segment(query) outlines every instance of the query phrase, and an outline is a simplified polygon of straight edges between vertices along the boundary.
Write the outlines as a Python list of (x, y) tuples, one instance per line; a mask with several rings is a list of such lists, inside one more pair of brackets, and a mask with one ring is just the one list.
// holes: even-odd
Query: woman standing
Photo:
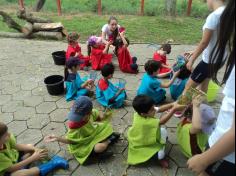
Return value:
[(221, 18), (220, 25), (219, 39), (215, 47), (210, 56), (210, 68), (209, 68), (214, 80), (219, 83), (217, 78), (218, 72), (222, 66), (222, 63), (226, 62), (226, 70), (221, 84), (227, 83), (226, 84), (224, 91), (225, 98), (224, 98), (217, 122), (216, 128), (210, 137), (208, 142), (209, 144), (209, 149), (201, 155), (197, 155), (192, 158), (188, 161), (188, 165), (191, 170), (202, 176), (208, 176), (206, 175), (215, 176), (235, 176), (235, 0), (229, 0), (228, 5), (223, 14)]

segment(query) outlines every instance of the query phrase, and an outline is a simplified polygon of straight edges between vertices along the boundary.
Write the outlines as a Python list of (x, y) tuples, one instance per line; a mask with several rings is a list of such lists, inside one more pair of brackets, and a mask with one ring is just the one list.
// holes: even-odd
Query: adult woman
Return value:
[[(190, 159), (188, 163), (189, 168), (198, 174), (202, 176), (208, 175), (215, 176), (223, 176), (221, 175), (234, 176), (235, 174), (235, 132), (235, 0), (229, 0), (227, 7), (222, 15), (220, 24), (220, 28), (219, 39), (210, 57), (210, 71), (213, 76), (214, 80), (219, 83), (217, 77), (219, 69), (222, 67), (222, 63), (226, 62), (226, 70), (223, 79), (222, 84), (226, 83), (226, 86), (223, 93), (224, 93), (225, 97), (222, 103), (222, 105), (218, 119), (216, 128), (210, 137), (209, 142), (209, 149), (201, 155), (197, 155)], [(226, 60), (224, 59), (226, 54)]]
[(107, 45), (108, 43), (112, 41), (113, 42), (117, 39), (119, 35), (119, 31), (120, 25), (118, 25), (118, 21), (116, 17), (111, 16), (108, 21), (108, 24), (105, 24), (102, 29), (102, 39), (103, 43)]

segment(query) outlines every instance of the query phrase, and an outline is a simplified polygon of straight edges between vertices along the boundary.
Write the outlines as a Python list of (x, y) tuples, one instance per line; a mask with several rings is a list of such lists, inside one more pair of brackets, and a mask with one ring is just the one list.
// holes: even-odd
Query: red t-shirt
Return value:
[(167, 57), (165, 56), (163, 56), (156, 52), (157, 53), (154, 53), (153, 59), (162, 63), (163, 64), (167, 65)]
[(66, 53), (66, 57), (67, 61), (70, 57), (73, 57), (77, 55), (78, 54), (82, 55), (81, 52), (81, 48), (78, 43), (74, 48), (72, 45), (68, 45), (67, 51)]
[(109, 85), (109, 83), (104, 79), (100, 79), (98, 83), (98, 85), (101, 91), (104, 91), (108, 89)]

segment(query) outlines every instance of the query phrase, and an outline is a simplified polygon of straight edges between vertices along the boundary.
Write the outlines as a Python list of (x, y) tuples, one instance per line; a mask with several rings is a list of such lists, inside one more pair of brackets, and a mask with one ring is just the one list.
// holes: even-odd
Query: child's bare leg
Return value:
[(11, 174), (11, 176), (39, 176), (40, 172), (39, 168), (35, 167), (33, 168), (22, 170), (17, 171)]
[(101, 143), (96, 144), (94, 148), (94, 152), (97, 153), (102, 153), (107, 150), (108, 147), (110, 143), (111, 142), (107, 140)]
[(206, 79), (206, 80), (202, 82), (199, 86), (199, 90), (201, 90), (206, 93), (208, 92), (208, 90), (210, 79)]
[(187, 91), (192, 88), (196, 88), (199, 84), (194, 81), (190, 78), (185, 87), (185, 89), (183, 93), (184, 94), (186, 94)]

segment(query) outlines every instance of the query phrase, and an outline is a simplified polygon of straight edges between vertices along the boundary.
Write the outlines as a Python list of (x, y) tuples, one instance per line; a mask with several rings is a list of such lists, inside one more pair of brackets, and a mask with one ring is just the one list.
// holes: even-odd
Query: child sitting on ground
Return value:
[(110, 42), (109, 42), (105, 45), (103, 44), (102, 39), (101, 37), (91, 36), (88, 41), (88, 56), (90, 56), (92, 67), (93, 70), (100, 70), (107, 64), (112, 63), (113, 54), (108, 54), (109, 48), (112, 43)]
[(177, 132), (177, 137), (178, 143), (181, 149), (181, 150), (186, 157), (190, 158), (195, 155), (200, 154), (205, 151), (206, 145), (207, 147), (208, 138), (213, 131), (215, 126), (216, 119), (216, 115), (214, 111), (210, 106), (203, 104), (202, 103), (202, 96), (197, 96), (197, 97), (193, 99), (193, 106), (189, 107), (185, 113), (181, 121), (178, 125)]
[(45, 150), (39, 149), (35, 147), (32, 145), (21, 144), (17, 144), (14, 136), (8, 132), (8, 128), (5, 124), (1, 123), (0, 124), (0, 175), (3, 176), (24, 176), (22, 175), (31, 176), (45, 176), (50, 172), (56, 169), (68, 169), (69, 165), (67, 161), (62, 158), (58, 156), (53, 157), (50, 161), (46, 163), (36, 167), (28, 168), (29, 165), (35, 162), (36, 162), (47, 159), (48, 157), (48, 152)]
[(116, 51), (115, 51), (118, 58), (120, 70), (125, 73), (137, 74), (138, 72), (137, 58), (135, 57), (131, 57), (130, 53), (128, 49), (129, 44), (129, 40), (126, 38), (125, 37), (124, 32), (121, 32), (120, 35), (120, 39), (116, 40), (114, 45), (116, 46)]
[(76, 58), (70, 58), (66, 63), (65, 73), (65, 77), (66, 95), (66, 99), (67, 101), (71, 101), (76, 99), (81, 96), (88, 96), (92, 94), (92, 89), (94, 86), (94, 81), (92, 80), (83, 81), (80, 76), (78, 72), (80, 69), (80, 67), (81, 61)]
[(170, 89), (171, 97), (176, 101), (182, 94), (188, 81), (188, 80), (191, 75), (191, 71), (189, 71), (186, 67), (185, 65), (180, 71), (179, 75), (178, 76), (170, 87)]
[(75, 102), (68, 116), (68, 132), (66, 138), (58, 137), (54, 135), (51, 135), (45, 138), (45, 142), (55, 142), (55, 141), (67, 144), (70, 146), (68, 148), (70, 153), (74, 155), (78, 162), (83, 165), (92, 154), (98, 157), (108, 157), (113, 155), (113, 153), (105, 152), (109, 146), (117, 142), (120, 136), (119, 134), (113, 132), (112, 127), (109, 122), (103, 122), (107, 115), (100, 116), (99, 111), (94, 109), (93, 110), (93, 105), (91, 100), (87, 97), (79, 97)]
[(112, 108), (119, 108), (123, 106), (125, 101), (127, 97), (126, 93), (125, 88), (121, 88), (118, 86), (113, 85), (109, 80), (113, 78), (113, 76), (115, 69), (114, 65), (110, 64), (108, 64), (104, 66), (101, 71), (103, 78), (100, 79), (97, 86), (96, 91), (97, 100), (102, 106)]
[(153, 58), (156, 61), (161, 62), (161, 66), (158, 72), (158, 77), (160, 78), (164, 78), (170, 75), (172, 71), (170, 66), (167, 63), (167, 54), (168, 56), (171, 52), (171, 48), (172, 49), (170, 44), (164, 44), (158, 49), (160, 50), (158, 50), (154, 53)]
[(70, 33), (67, 37), (68, 41), (68, 46), (66, 54), (66, 60), (68, 60), (72, 57), (76, 57), (77, 58), (83, 62), (80, 66), (80, 69), (83, 70), (88, 71), (88, 66), (90, 66), (90, 58), (83, 55), (81, 49), (81, 48), (78, 42), (80, 36), (76, 32), (72, 32), (74, 33)]
[(162, 88), (169, 88), (174, 81), (177, 76), (178, 76), (179, 72), (174, 73), (174, 75), (172, 79), (167, 83), (162, 83), (158, 78), (158, 73), (161, 67), (161, 63), (157, 61), (151, 60), (145, 64), (145, 68), (146, 72), (143, 77), (141, 84), (138, 90), (138, 95), (146, 95), (150, 97), (152, 97), (155, 102), (155, 104), (159, 104), (166, 100), (166, 90)]
[(133, 106), (136, 112), (135, 111), (132, 127), (129, 129), (128, 134), (129, 147), (128, 148), (128, 164), (135, 165), (143, 163), (149, 160), (154, 157), (160, 160), (161, 166), (167, 168), (168, 166), (168, 162), (164, 160), (165, 156), (165, 148), (167, 140), (167, 132), (165, 128), (161, 128), (161, 126), (168, 122), (168, 121), (176, 111), (177, 111), (186, 107), (177, 104), (177, 103), (173, 104), (169, 104), (159, 108), (158, 112), (162, 112), (166, 111), (170, 109), (170, 112), (159, 119), (155, 117), (156, 113), (155, 103), (152, 98), (145, 95), (140, 95), (135, 98), (133, 102)]

